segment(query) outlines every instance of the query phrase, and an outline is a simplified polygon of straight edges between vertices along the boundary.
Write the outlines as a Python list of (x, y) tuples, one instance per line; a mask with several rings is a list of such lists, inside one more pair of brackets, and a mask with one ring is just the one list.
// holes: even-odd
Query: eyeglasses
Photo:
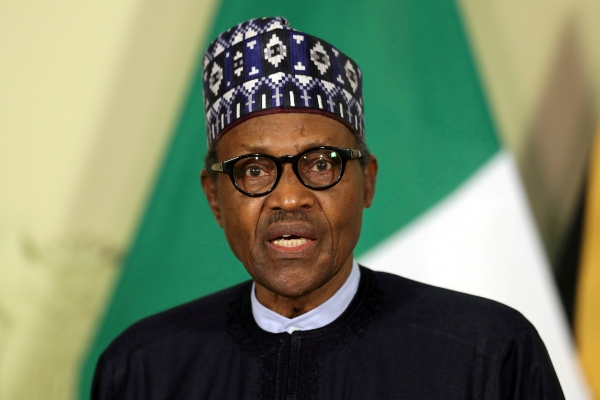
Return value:
[(363, 154), (358, 150), (346, 149), (328, 146), (320, 146), (308, 149), (294, 156), (288, 155), (277, 157), (265, 154), (246, 154), (220, 163), (216, 163), (211, 166), (211, 170), (228, 174), (236, 189), (247, 196), (258, 197), (266, 195), (275, 189), (282, 174), (282, 164), (287, 163), (292, 163), (294, 172), (301, 183), (312, 190), (324, 190), (332, 187), (340, 181), (343, 175), (347, 161), (360, 158)]

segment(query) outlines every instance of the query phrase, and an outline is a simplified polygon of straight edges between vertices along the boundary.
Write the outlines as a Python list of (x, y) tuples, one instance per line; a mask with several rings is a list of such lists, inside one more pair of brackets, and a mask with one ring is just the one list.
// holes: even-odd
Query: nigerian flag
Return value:
[[(383, 270), (425, 282), (498, 300), (521, 311), (538, 329), (547, 346), (568, 399), (587, 398), (577, 367), (572, 343), (543, 248), (537, 234), (515, 164), (497, 138), (461, 19), (455, 4), (449, 1), (305, 1), (301, 2), (221, 0), (207, 40), (241, 21), (262, 16), (284, 16), (295, 28), (327, 40), (354, 59), (363, 71), (366, 142), (379, 161), (379, 177), (373, 207), (365, 211), (362, 235), (355, 254), (360, 262), (373, 269)], [(94, 366), (101, 351), (121, 331), (140, 318), (240, 282), (249, 278), (242, 265), (234, 258), (205, 201), (198, 179), (206, 149), (200, 56), (187, 99), (135, 239), (82, 372), (81, 397), (87, 399)]]

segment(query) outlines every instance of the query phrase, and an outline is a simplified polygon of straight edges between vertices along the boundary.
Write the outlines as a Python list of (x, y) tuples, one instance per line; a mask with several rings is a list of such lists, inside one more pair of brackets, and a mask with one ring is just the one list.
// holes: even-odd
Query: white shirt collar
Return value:
[(353, 260), (352, 270), (346, 281), (334, 295), (322, 304), (310, 311), (297, 317), (290, 319), (283, 316), (271, 310), (264, 306), (257, 300), (255, 292), (255, 284), (252, 285), (251, 298), (251, 305), (254, 318), (259, 327), (268, 332), (275, 333), (287, 332), (291, 333), (296, 330), (308, 330), (320, 328), (332, 322), (340, 316), (346, 309), (352, 300), (358, 288), (360, 279), (360, 271), (356, 260)]

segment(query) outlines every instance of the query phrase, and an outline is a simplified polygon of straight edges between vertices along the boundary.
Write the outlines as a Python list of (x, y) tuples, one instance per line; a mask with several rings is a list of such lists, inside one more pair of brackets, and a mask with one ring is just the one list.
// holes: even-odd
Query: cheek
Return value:
[(225, 193), (220, 199), (224, 234), (234, 254), (242, 261), (246, 258), (254, 242), (256, 227), (259, 219), (263, 201), (250, 198), (237, 193)]
[(322, 203), (325, 212), (332, 227), (333, 239), (338, 245), (342, 251), (346, 251), (348, 246), (352, 250), (356, 244), (360, 235), (362, 222), (363, 202), (362, 190), (356, 190), (356, 186), (347, 185), (348, 187), (339, 188), (344, 190), (342, 190), (327, 199), (327, 201)]

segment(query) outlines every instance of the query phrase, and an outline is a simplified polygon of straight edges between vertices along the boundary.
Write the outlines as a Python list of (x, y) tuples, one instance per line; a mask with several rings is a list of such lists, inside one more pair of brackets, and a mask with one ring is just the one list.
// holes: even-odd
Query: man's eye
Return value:
[(332, 166), (330, 162), (326, 160), (318, 160), (318, 161), (314, 163), (311, 169), (312, 171), (319, 172), (326, 171), (332, 168)]
[(264, 170), (261, 168), (257, 166), (251, 166), (246, 169), (246, 174), (244, 175), (251, 177), (260, 177), (265, 175), (266, 174)]

